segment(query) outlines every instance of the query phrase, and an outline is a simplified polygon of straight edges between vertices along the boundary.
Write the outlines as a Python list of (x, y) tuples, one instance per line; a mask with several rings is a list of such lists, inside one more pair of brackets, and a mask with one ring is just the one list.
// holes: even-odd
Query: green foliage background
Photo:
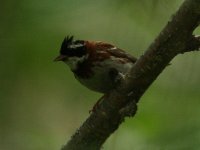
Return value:
[[(164, 0), (80, 0), (73, 1), (67, 0), (56, 1), (52, 0), (20, 0), (16, 1), (12, 0), (2, 0), (0, 6), (0, 87), (0, 150), (58, 150), (70, 137), (81, 124), (88, 116), (88, 112), (101, 94), (90, 91), (77, 82), (65, 64), (61, 63), (55, 63), (52, 61), (58, 54), (61, 42), (66, 35), (73, 35), (78, 39), (102, 40), (112, 43), (138, 57), (143, 53), (165, 25), (184, 0), (176, 0), (172, 1)], [(177, 56), (152, 85), (142, 98), (139, 104), (139, 109), (135, 118), (126, 119), (125, 123), (108, 139), (104, 146), (104, 150), (188, 150), (196, 150), (200, 149), (200, 121), (199, 117), (200, 113), (200, 80), (199, 78), (200, 52), (192, 52), (186, 54)]]

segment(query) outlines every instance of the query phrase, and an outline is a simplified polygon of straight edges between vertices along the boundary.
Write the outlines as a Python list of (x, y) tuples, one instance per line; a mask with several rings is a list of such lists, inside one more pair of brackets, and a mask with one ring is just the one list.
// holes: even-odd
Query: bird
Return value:
[(61, 45), (59, 57), (58, 55), (53, 61), (61, 61), (65, 63), (70, 69), (73, 73), (75, 77), (79, 82), (90, 90), (105, 94), (115, 89), (119, 81), (125, 77), (125, 76), (130, 70), (134, 65), (137, 60), (138, 59), (125, 51), (109, 43), (100, 41), (82, 40), (74, 40), (74, 36), (68, 36), (64, 38), (64, 39)]

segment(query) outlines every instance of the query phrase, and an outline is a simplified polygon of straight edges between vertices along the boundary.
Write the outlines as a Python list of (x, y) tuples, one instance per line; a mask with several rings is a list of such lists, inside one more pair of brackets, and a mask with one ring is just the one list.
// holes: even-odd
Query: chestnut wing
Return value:
[(112, 45), (107, 43), (100, 42), (98, 43), (100, 52), (101, 50), (105, 50), (106, 52), (112, 56), (114, 56), (120, 58), (124, 58), (134, 63), (137, 61), (137, 58), (127, 53), (123, 50), (116, 47)]

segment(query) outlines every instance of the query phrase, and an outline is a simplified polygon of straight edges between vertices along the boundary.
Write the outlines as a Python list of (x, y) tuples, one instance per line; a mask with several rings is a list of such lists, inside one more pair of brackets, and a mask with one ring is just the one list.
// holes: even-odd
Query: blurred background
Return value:
[[(88, 116), (88, 112), (101, 95), (87, 89), (76, 81), (69, 69), (64, 63), (54, 63), (53, 60), (58, 54), (61, 43), (66, 35), (74, 35), (76, 39), (102, 40), (112, 43), (138, 57), (143, 53), (165, 25), (184, 0), (175, 0), (173, 1), (163, 0), (78, 0), (74, 1), (66, 0), (57, 1), (53, 0), (17, 0), (2, 0), (0, 7), (0, 107), (0, 150), (59, 150)], [(128, 118), (120, 127), (106, 142), (103, 147), (104, 150), (187, 150), (200, 150), (200, 80), (199, 76), (200, 52), (192, 52), (186, 54), (177, 56), (152, 85), (144, 95), (139, 103), (139, 109), (135, 118)], [(197, 29), (196, 33), (200, 33)]]

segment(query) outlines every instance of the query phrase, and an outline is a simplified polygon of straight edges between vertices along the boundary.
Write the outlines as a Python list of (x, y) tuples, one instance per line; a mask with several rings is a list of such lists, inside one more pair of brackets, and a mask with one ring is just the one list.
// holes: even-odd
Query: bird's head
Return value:
[(76, 70), (78, 63), (82, 62), (83, 61), (87, 58), (87, 52), (86, 48), (85, 41), (81, 40), (77, 40), (75, 41), (73, 40), (73, 36), (67, 36), (63, 41), (60, 50), (60, 55), (53, 60), (56, 61), (62, 61), (66, 63), (72, 70)]

